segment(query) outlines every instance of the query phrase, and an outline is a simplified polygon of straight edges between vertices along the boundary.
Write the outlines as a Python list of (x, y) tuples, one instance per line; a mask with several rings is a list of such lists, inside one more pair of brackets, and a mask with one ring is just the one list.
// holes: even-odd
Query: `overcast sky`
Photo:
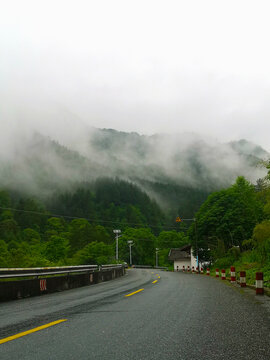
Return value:
[(11, 127), (19, 122), (23, 125), (33, 123), (44, 129), (46, 120), (55, 127), (68, 119), (98, 127), (103, 127), (149, 134), (160, 132), (172, 133), (190, 131), (209, 135), (223, 141), (246, 138), (260, 144), (270, 151), (270, 48), (269, 43), (270, 27), (269, 14), (270, 6), (269, 1), (227, 0), (178, 0), (174, 1), (142, 0), (62, 0), (0, 0), (0, 76), (1, 126)]

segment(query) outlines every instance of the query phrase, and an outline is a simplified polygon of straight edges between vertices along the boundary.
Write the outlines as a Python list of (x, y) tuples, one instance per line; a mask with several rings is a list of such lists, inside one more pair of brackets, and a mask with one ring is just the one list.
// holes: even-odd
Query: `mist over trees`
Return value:
[[(132, 237), (139, 238), (137, 262), (142, 264), (146, 261), (155, 262), (152, 247), (156, 246), (156, 237), (166, 224), (166, 217), (156, 203), (152, 200), (135, 185), (118, 179), (103, 178), (92, 184), (85, 183), (72, 192), (57, 193), (44, 204), (40, 199), (29, 198), (21, 194), (4, 191), (0, 191), (0, 267), (23, 267), (74, 264), (100, 264), (111, 263), (115, 261), (115, 242), (113, 229), (120, 227), (124, 236), (128, 236), (132, 230)], [(144, 246), (144, 240), (152, 238), (153, 242), (151, 247)], [(126, 248), (128, 244), (124, 243), (122, 247)], [(120, 243), (120, 251), (124, 252)], [(143, 241), (140, 249), (140, 242)]]
[(39, 134), (28, 137), (26, 142), (17, 141), (17, 149), (7, 154), (1, 151), (0, 196), (0, 266), (42, 266), (71, 264), (108, 263), (115, 261), (115, 242), (113, 229), (118, 228), (122, 229), (122, 236), (119, 240), (119, 252), (121, 260), (129, 261), (127, 241), (134, 241), (133, 254), (134, 262), (140, 264), (155, 265), (155, 247), (159, 248), (159, 265), (168, 266), (168, 253), (170, 248), (184, 245), (190, 242), (196, 247), (194, 223), (189, 229), (190, 223), (175, 224), (175, 219), (178, 215), (182, 218), (196, 218), (198, 242), (200, 260), (215, 262), (222, 257), (235, 256), (250, 251), (257, 254), (256, 261), (267, 262), (269, 208), (269, 180), (265, 176), (269, 170), (269, 161), (261, 162), (269, 156), (262, 148), (243, 140), (226, 144), (208, 143), (200, 137), (192, 135), (184, 137), (158, 135), (149, 137), (108, 130), (95, 129), (83, 138), (86, 142), (68, 147)]
[[(173, 218), (179, 213), (186, 217), (191, 217), (211, 192), (230, 186), (235, 180), (237, 176), (244, 176), (253, 183), (266, 175), (265, 168), (259, 163), (268, 157), (268, 153), (260, 147), (245, 140), (236, 141), (225, 144), (194, 134), (159, 135), (147, 136), (107, 129), (86, 128), (74, 130), (74, 137), (63, 138), (58, 142), (59, 130), (55, 139), (29, 130), (27, 134), (19, 133), (7, 134), (2, 143), (7, 145), (0, 147), (0, 187), (16, 192), (18, 190), (30, 196), (35, 196), (45, 202), (56, 190), (59, 194), (65, 191), (71, 192), (83, 183), (93, 182), (101, 177), (118, 178), (135, 184), (157, 202), (161, 208)], [(63, 133), (68, 132), (63, 128)]]

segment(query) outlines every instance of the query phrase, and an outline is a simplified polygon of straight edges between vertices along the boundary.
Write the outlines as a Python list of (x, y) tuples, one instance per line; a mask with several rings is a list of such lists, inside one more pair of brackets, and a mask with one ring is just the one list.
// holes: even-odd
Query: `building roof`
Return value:
[(191, 257), (191, 245), (189, 244), (184, 246), (180, 248), (178, 248), (170, 249), (170, 250), (169, 254), (168, 259), (172, 261), (184, 259), (190, 259)]

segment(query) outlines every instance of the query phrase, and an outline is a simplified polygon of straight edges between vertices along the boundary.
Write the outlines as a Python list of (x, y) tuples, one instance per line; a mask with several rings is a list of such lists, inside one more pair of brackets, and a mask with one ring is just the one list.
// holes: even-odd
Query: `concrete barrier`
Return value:
[(121, 276), (125, 275), (125, 268), (124, 266), (116, 268), (100, 269), (96, 271), (76, 274), (64, 274), (61, 276), (57, 275), (53, 276), (45, 277), (40, 274), (40, 276), (34, 279), (15, 280), (5, 279), (5, 281), (0, 281), (0, 301), (5, 301), (40, 295), (76, 288), (99, 283), (103, 281), (108, 281)]

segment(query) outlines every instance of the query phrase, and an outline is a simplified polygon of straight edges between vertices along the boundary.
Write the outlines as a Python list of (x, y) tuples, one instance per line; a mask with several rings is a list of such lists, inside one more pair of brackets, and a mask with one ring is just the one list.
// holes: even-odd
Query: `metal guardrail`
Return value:
[(108, 270), (118, 269), (123, 267), (125, 265), (121, 264), (111, 264), (109, 265), (101, 265), (100, 268), (103, 272), (104, 269), (105, 271)]
[(135, 268), (148, 269), (153, 269), (164, 270), (168, 270), (168, 268), (166, 267), (159, 267), (147, 265), (133, 265), (131, 266)]
[(167, 271), (168, 269), (168, 267), (156, 267), (155, 265), (154, 269), (165, 270)]
[(146, 265), (132, 265), (133, 268), (138, 268), (147, 269), (151, 269), (154, 267), (152, 266), (148, 265), (150, 266)]
[(122, 267), (122, 264), (103, 265), (99, 267), (98, 265), (91, 265), (71, 266), (55, 267), (33, 268), (0, 268), (0, 279), (27, 277), (36, 277), (52, 275), (70, 274), (79, 273), (89, 273), (97, 271), (108, 271), (114, 269), (118, 269)]

